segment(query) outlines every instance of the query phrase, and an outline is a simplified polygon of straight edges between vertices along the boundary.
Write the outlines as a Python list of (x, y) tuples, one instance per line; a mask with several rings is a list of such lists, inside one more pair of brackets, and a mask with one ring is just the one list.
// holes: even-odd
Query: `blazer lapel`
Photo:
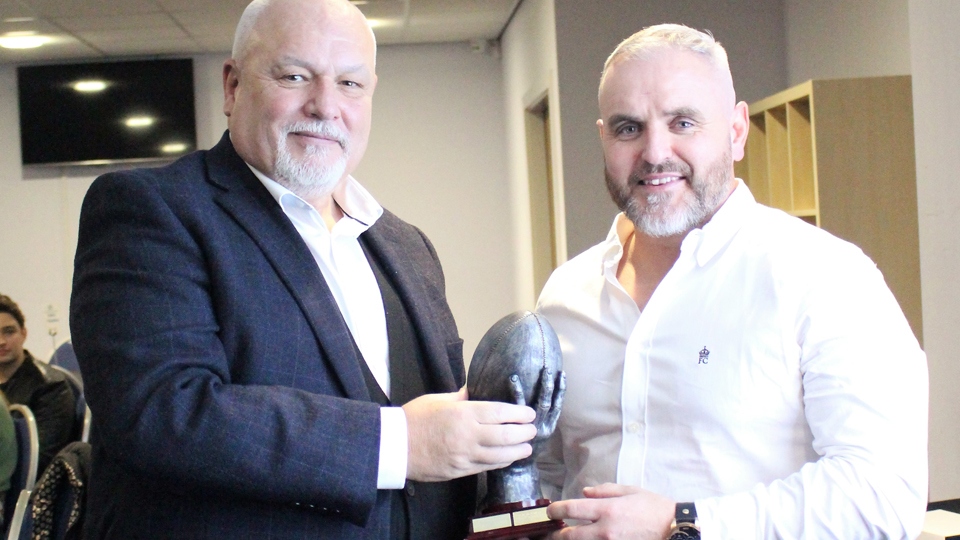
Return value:
[(299, 234), (277, 203), (235, 151), (226, 134), (223, 139), (207, 155), (207, 165), (209, 181), (223, 189), (215, 196), (216, 202), (245, 230), (257, 245), (300, 306), (320, 346), (339, 377), (343, 393), (351, 399), (371, 400), (359, 365), (360, 360), (351, 334), (327, 285), (316, 263)]
[(446, 338), (440, 330), (432, 311), (431, 297), (423, 281), (422, 265), (435, 265), (433, 260), (419, 261), (414, 254), (425, 253), (425, 249), (412, 252), (404, 247), (410, 245), (411, 239), (403, 237), (400, 229), (390, 225), (390, 214), (386, 213), (371, 227), (360, 238), (381, 263), (387, 278), (392, 281), (420, 336), (428, 372), (439, 387), (427, 391), (455, 391), (458, 387), (452, 372), (446, 346)]

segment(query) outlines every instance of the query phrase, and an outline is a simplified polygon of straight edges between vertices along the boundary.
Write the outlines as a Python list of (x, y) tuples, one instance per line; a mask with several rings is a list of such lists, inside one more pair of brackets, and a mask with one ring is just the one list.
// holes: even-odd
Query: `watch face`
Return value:
[(671, 533), (668, 540), (700, 540), (700, 534), (698, 529), (694, 526), (681, 524), (676, 527)]

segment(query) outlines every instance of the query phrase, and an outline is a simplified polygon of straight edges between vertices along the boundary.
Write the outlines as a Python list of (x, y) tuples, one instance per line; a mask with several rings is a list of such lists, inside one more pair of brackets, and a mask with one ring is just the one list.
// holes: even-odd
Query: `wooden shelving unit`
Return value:
[(736, 174), (745, 181), (759, 202), (783, 210), (856, 244), (877, 263), (922, 344), (922, 322), (911, 80), (909, 76), (882, 77), (807, 81), (750, 105), (750, 128), (744, 160), (736, 164)]

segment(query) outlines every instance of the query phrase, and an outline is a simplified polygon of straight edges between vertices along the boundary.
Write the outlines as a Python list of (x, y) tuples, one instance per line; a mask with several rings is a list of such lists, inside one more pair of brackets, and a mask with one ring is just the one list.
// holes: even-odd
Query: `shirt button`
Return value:
[(639, 423), (635, 422), (630, 422), (627, 427), (629, 433), (633, 433), (634, 434), (640, 431), (640, 427)]
[(415, 494), (415, 488), (413, 484), (414, 483), (408, 483), (406, 486), (405, 490), (408, 496), (413, 497)]

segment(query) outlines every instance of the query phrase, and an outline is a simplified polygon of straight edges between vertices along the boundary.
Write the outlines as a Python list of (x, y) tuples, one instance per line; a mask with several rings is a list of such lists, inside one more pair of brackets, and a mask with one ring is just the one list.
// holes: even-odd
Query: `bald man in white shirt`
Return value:
[(725, 51), (711, 36), (680, 25), (659, 25), (642, 30), (622, 43), (608, 59), (599, 85), (600, 126), (608, 191), (621, 210), (606, 240), (558, 268), (545, 286), (538, 305), (559, 335), (569, 384), (558, 430), (540, 460), (545, 495), (555, 500), (548, 514), (572, 523), (552, 538), (709, 539), (808, 538), (821, 539), (915, 538), (920, 531), (926, 503), (928, 378), (925, 357), (877, 267), (856, 247), (784, 213), (756, 203), (747, 186), (734, 176), (733, 162), (742, 159), (749, 124), (747, 104), (736, 100)]

